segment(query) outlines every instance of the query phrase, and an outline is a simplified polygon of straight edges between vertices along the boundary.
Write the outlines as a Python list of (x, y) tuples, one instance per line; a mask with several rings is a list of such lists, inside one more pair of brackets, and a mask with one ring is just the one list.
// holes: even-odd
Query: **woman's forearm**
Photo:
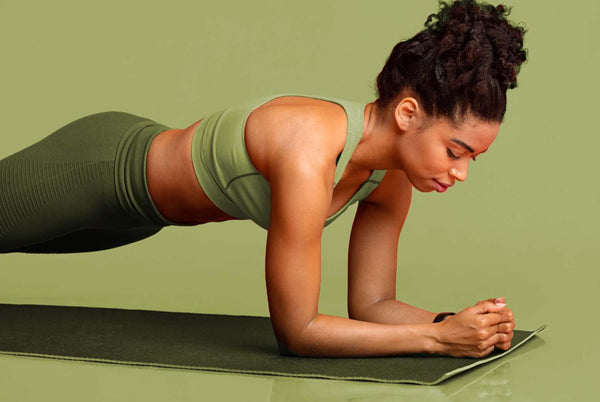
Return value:
[(349, 308), (349, 317), (358, 320), (375, 323), (388, 324), (421, 324), (432, 323), (437, 313), (432, 312), (418, 308), (394, 299), (381, 299), (366, 305), (362, 305), (359, 307)]
[(438, 352), (437, 327), (433, 324), (392, 325), (367, 322), (327, 315), (319, 314), (298, 334), (287, 337), (288, 343), (285, 348), (293, 354), (303, 356), (326, 356), (330, 357), (365, 356), (384, 356), (417, 353), (434, 353)]
[(438, 354), (462, 357), (485, 357), (497, 347), (504, 350), (509, 348), (513, 334), (514, 320), (511, 311), (491, 298), (480, 302), (473, 306), (465, 308), (449, 319), (439, 323), (411, 324), (382, 324), (318, 314), (306, 325), (299, 327), (293, 333), (281, 334), (286, 341), (282, 348), (296, 355), (341, 357), (348, 356), (384, 356), (419, 353)]

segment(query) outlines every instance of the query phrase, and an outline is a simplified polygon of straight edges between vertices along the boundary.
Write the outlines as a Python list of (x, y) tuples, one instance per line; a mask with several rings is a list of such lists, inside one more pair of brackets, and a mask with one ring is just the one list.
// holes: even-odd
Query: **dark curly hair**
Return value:
[(416, 98), (427, 115), (434, 117), (444, 117), (456, 122), (471, 114), (484, 121), (502, 122), (506, 108), (506, 90), (517, 87), (517, 77), (521, 64), (527, 60), (527, 51), (523, 47), (524, 27), (515, 25), (506, 19), (511, 10), (503, 5), (494, 6), (486, 3), (479, 3), (475, 0), (458, 0), (451, 2), (440, 1), (439, 13), (429, 15), (425, 24), (426, 28), (410, 39), (396, 44), (377, 79), (378, 99), (377, 106), (386, 107), (401, 94), (409, 93)]

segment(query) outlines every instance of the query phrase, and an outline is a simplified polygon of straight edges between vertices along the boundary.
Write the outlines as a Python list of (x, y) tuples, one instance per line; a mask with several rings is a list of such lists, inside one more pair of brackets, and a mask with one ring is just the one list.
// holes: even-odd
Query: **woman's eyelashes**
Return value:
[[(455, 160), (456, 160), (460, 159), (461, 156), (454, 154), (452, 150), (449, 148), (447, 148), (447, 152), (449, 157)], [(474, 161), (476, 161), (476, 156), (472, 156), (471, 159)]]
[(447, 152), (449, 157), (455, 160), (457, 160), (461, 157), (453, 153), (451, 149), (449, 148), (447, 148)]

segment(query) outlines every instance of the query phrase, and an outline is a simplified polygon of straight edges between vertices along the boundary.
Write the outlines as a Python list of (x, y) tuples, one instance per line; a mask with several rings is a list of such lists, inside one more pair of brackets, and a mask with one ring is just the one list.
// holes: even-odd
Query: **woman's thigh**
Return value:
[(114, 247), (144, 238), (157, 232), (162, 227), (142, 222), (129, 214), (122, 208), (115, 191), (115, 161), (118, 148), (124, 134), (129, 128), (146, 119), (124, 112), (103, 112), (81, 118), (57, 130), (40, 141), (0, 161), (0, 253), (22, 250), (47, 250), (38, 252), (65, 252), (69, 249), (83, 251)]

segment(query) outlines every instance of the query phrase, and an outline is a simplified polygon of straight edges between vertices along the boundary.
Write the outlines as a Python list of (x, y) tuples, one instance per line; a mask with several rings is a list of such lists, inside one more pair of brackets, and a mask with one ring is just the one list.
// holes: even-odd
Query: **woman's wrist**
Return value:
[(443, 354), (443, 344), (442, 340), (444, 327), (431, 323), (429, 324), (425, 324), (424, 327), (425, 329), (422, 335), (424, 337), (422, 338), (423, 342), (424, 352), (430, 354)]

